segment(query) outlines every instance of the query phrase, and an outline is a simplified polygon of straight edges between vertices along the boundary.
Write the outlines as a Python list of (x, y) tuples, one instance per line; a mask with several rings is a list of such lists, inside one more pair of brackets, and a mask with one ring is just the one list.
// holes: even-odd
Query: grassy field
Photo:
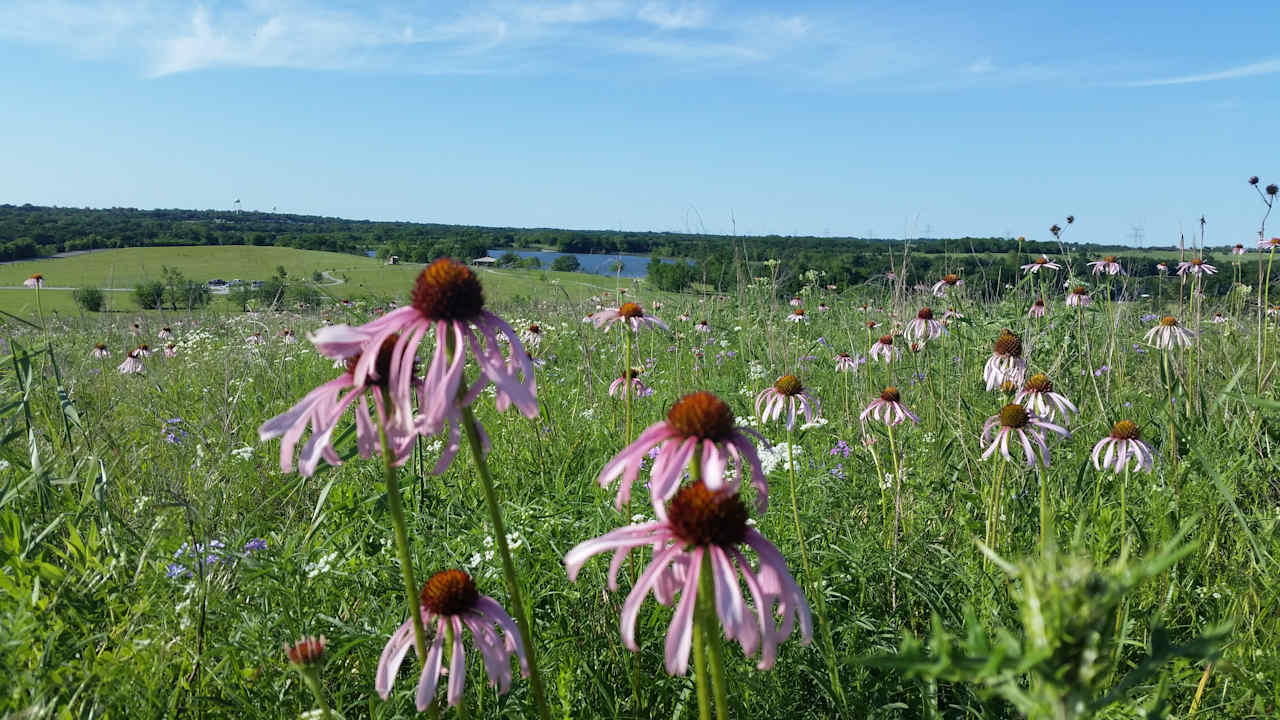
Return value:
[[(472, 405), (491, 442), (488, 458), (554, 718), (699, 718), (694, 674), (670, 675), (664, 670), (664, 641), (674, 610), (646, 598), (639, 612), (634, 654), (620, 640), (620, 610), (651, 549), (634, 551), (612, 593), (605, 556), (588, 561), (575, 583), (566, 577), (565, 555), (578, 544), (653, 515), (643, 470), (628, 514), (614, 509), (616, 489), (597, 485), (600, 468), (689, 391), (709, 390), (727, 402), (738, 424), (758, 431), (771, 502), (763, 513), (747, 502), (753, 528), (777, 547), (815, 614), (811, 644), (792, 631), (767, 671), (735, 641), (722, 647), (731, 716), (767, 718), (1264, 718), (1280, 710), (1280, 463), (1280, 398), (1271, 379), (1280, 354), (1274, 321), (1262, 327), (1248, 305), (1167, 306), (1197, 337), (1189, 347), (1162, 352), (1143, 339), (1156, 322), (1130, 301), (1068, 309), (1058, 294), (1044, 320), (1027, 318), (1030, 295), (1016, 290), (996, 302), (812, 288), (803, 294), (807, 322), (765, 285), (722, 299), (631, 291), (671, 328), (636, 333), (630, 361), (652, 393), (627, 406), (607, 390), (627, 362), (623, 334), (581, 322), (610, 280), (576, 275), (481, 272), (490, 307), (519, 331), (537, 323), (537, 416), (498, 412), (490, 390)], [(459, 568), (512, 613), (484, 488), (467, 439), (443, 474), (431, 474), (449, 439), (439, 434), (418, 439), (390, 495), (382, 461), (357, 457), (353, 412), (339, 420), (334, 444), (344, 463), (307, 478), (280, 470), (280, 440), (260, 442), (257, 427), (342, 372), (305, 342), (285, 344), (281, 329), (303, 337), (329, 317), (372, 320), (368, 304), (313, 312), (167, 314), (178, 356), (146, 358), (140, 376), (117, 373), (126, 347), (162, 346), (155, 317), (132, 335), (133, 314), (47, 317), (48, 329), (6, 324), (0, 429), (0, 716), (296, 718), (316, 704), (281, 649), (304, 634), (329, 638), (318, 680), (335, 717), (412, 718), (419, 664), (410, 651), (387, 701), (373, 687), (380, 652), (407, 615), (391, 498), (402, 501), (417, 586), (438, 569)], [(1016, 441), (1009, 461), (983, 455), (982, 426), (1013, 398), (985, 387), (983, 372), (1002, 327), (1017, 331), (1029, 372), (1044, 372), (1079, 411), (1047, 434), (1048, 465), (1028, 466)], [(469, 635), (463, 708), (435, 708), (450, 717), (535, 717), (531, 683), (519, 677), (505, 696), (491, 689)], [(836, 353), (863, 357), (883, 333), (897, 334), (924, 306), (947, 304), (965, 315), (916, 351), (895, 334), (900, 359), (836, 372)], [(788, 427), (756, 416), (754, 396), (791, 372), (820, 404), (821, 420)], [(372, 294), (407, 297), (415, 268), (384, 268), (354, 258), (328, 268), (296, 258), (289, 274), (327, 268)], [(1090, 451), (1127, 418), (1156, 455), (1153, 470), (1096, 470)], [(859, 415), (890, 384), (917, 417), (893, 428)], [(96, 341), (113, 350), (108, 360), (89, 357)], [(430, 334), (419, 354), (425, 374), (433, 346)], [(720, 633), (713, 609), (698, 614)]]
[[(327, 273), (318, 286), (335, 299), (405, 299), (421, 265), (388, 266), (378, 260), (353, 255), (277, 247), (235, 246), (136, 248), (98, 251), (66, 257), (0, 264), (0, 288), (20, 286), (32, 273), (41, 273), (50, 288), (98, 287), (130, 289), (140, 282), (160, 279), (162, 266), (176, 268), (190, 280), (240, 279), (246, 282), (270, 278), (281, 265), (295, 282), (310, 282), (314, 272)], [(495, 301), (567, 295), (575, 300), (616, 287), (614, 279), (596, 275), (545, 271), (485, 269), (488, 293)], [(0, 289), (0, 310), (26, 318), (35, 317), (37, 309), (35, 294), (26, 288)], [(79, 315), (70, 290), (45, 289), (40, 298), (46, 311)], [(139, 312), (130, 292), (106, 292), (106, 312)], [(214, 296), (211, 308), (216, 311), (240, 311), (223, 296)]]

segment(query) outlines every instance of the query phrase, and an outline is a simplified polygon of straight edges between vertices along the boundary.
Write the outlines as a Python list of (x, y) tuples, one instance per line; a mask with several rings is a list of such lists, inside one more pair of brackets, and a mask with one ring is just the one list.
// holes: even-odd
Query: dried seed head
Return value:
[(324, 635), (319, 636), (304, 636), (292, 645), (286, 646), (285, 650), (290, 663), (297, 666), (308, 666), (318, 664), (322, 659), (327, 640)]

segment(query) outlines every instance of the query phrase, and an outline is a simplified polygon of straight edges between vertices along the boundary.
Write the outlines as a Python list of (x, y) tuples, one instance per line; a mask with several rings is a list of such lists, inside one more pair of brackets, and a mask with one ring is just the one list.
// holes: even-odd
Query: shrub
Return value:
[(581, 265), (577, 257), (573, 255), (562, 255), (554, 260), (551, 264), (550, 269), (554, 271), (571, 272), (576, 272), (581, 269)]
[(167, 289), (165, 283), (161, 281), (145, 281), (135, 286), (134, 297), (140, 308), (147, 309), (157, 309), (162, 306)]
[(95, 287), (84, 287), (75, 289), (72, 294), (73, 299), (79, 307), (86, 311), (93, 312), (98, 312), (102, 309), (105, 299), (103, 291)]

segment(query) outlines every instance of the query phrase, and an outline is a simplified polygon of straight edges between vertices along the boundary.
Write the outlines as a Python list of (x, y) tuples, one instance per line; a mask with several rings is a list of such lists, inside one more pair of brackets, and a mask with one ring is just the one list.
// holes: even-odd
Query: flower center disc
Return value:
[(1026, 383), (1026, 389), (1032, 391), (1042, 393), (1047, 393), (1053, 391), (1053, 384), (1045, 374), (1041, 373), (1037, 373), (1029, 378)]
[(1029, 416), (1026, 410), (1020, 405), (1012, 403), (1004, 406), (1000, 412), (1000, 418), (1002, 426), (1009, 428), (1020, 428), (1026, 426), (1029, 420)]
[(1165, 316), (1160, 321), (1162, 326), (1169, 327), (1173, 327), (1178, 325), (1177, 321), (1174, 317), (1170, 316)]
[(726, 490), (719, 493), (711, 493), (701, 482), (683, 487), (671, 501), (667, 509), (669, 523), (676, 536), (689, 545), (731, 547), (741, 544), (745, 537), (748, 515), (745, 505), (736, 493)]
[(685, 437), (695, 437), (720, 442), (727, 439), (733, 432), (734, 416), (727, 404), (711, 392), (699, 391), (683, 397), (668, 411), (667, 422)]
[(803, 386), (800, 380), (794, 374), (788, 374), (778, 378), (773, 388), (779, 393), (786, 396), (792, 396), (800, 394), (803, 390)]
[(644, 317), (644, 312), (640, 306), (634, 302), (628, 302), (621, 305), (618, 312), (621, 317), (630, 319)]
[(932, 311), (930, 307), (925, 307), (920, 309), (917, 315), (917, 318), (923, 320), (932, 320), (934, 316)]
[(535, 324), (531, 324), (528, 328), (528, 332), (535, 335), (540, 334), (541, 331), (539, 325)]
[(480, 283), (471, 269), (461, 263), (448, 258), (440, 258), (429, 265), (419, 276), (411, 295), (411, 304), (425, 317), (431, 320), (469, 320), (481, 314), (484, 304), (484, 297)]
[(1136, 423), (1129, 420), (1122, 420), (1114, 425), (1110, 436), (1117, 439), (1136, 440), (1140, 439), (1140, 431)]
[(886, 346), (892, 346), (893, 342), (893, 339), (891, 335), (886, 334), (880, 338), (879, 343)]
[(793, 312), (793, 314), (797, 316), (801, 316), (801, 317), (805, 315), (805, 312), (803, 308), (796, 308)]
[(1117, 261), (1115, 256), (1107, 256), (1104, 258), (1104, 262), (1113, 264)]
[(1006, 328), (1000, 335), (994, 346), (994, 354), (1012, 357), (1021, 357), (1023, 348), (1021, 341), (1019, 336)]
[(459, 614), (473, 608), (479, 599), (479, 593), (471, 577), (463, 571), (456, 569), (440, 571), (428, 579), (421, 592), (420, 599), (422, 606), (435, 615), (450, 616)]
[(1087, 289), (1082, 286), (1077, 286), (1071, 291), (1076, 295), (1087, 295)]
[(891, 403), (896, 403), (900, 401), (900, 394), (898, 390), (895, 386), (887, 386), (882, 392), (880, 396), (881, 400)]
[(943, 279), (944, 282), (949, 285), (953, 285), (957, 283), (959, 279), (957, 274), (947, 274)]
[(1202, 265), (1204, 261), (1200, 258), (1193, 258), (1193, 259), (1190, 264), (1197, 266)]

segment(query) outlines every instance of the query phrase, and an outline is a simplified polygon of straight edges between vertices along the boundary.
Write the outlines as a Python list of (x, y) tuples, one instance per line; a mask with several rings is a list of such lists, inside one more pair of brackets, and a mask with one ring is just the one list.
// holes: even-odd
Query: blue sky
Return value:
[(5, 144), (0, 202), (88, 206), (230, 208), (237, 197), (246, 208), (363, 218), (494, 225), (724, 232), (896, 236), (1020, 235), (1045, 240), (1049, 225), (1075, 214), (1069, 240), (1126, 243), (1139, 225), (1148, 244), (1174, 244), (1206, 215), (1208, 245), (1254, 241), (1263, 206), (1244, 180), (1253, 173), (1280, 183), (1280, 6), (1262, 3), (1186, 6), (1081, 2), (1053, 4), (774, 3), (631, 0), (369, 4), (351, 1), (7, 0), (0, 4), (0, 134)]

